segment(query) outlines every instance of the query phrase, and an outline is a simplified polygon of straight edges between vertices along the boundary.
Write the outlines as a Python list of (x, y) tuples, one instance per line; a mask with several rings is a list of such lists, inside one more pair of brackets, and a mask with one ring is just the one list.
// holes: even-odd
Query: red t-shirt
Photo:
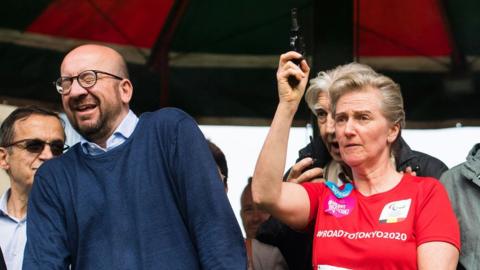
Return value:
[(347, 198), (337, 199), (324, 183), (308, 183), (302, 184), (309, 196), (310, 202), (310, 211), (309, 222), (311, 227), (315, 219), (313, 251), (312, 257), (314, 269), (324, 269), (320, 266), (331, 266), (356, 269), (417, 269), (417, 247), (423, 243), (434, 241), (449, 242), (460, 250), (460, 239), (459, 226), (444, 187), (435, 178), (418, 177), (405, 174), (399, 184), (389, 191), (369, 196), (363, 196), (355, 188)]

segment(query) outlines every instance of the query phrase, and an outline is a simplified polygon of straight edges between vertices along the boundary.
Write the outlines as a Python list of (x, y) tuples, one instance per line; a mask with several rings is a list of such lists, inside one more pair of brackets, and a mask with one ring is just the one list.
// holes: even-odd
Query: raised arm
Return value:
[[(294, 228), (303, 228), (307, 225), (309, 212), (309, 201), (307, 193), (299, 184), (287, 183), (282, 182), (282, 178), (285, 168), (286, 157), (289, 133), (293, 119), (305, 90), (310, 69), (305, 60), (302, 60), (299, 67), (291, 61), (302, 56), (295, 52), (289, 52), (281, 55), (277, 72), (277, 83), (279, 98), (279, 103), (268, 134), (260, 154), (255, 168), (252, 185), (252, 192), (254, 201), (281, 221)], [(289, 84), (288, 78), (293, 75), (299, 82), (298, 84), (293, 86)]]

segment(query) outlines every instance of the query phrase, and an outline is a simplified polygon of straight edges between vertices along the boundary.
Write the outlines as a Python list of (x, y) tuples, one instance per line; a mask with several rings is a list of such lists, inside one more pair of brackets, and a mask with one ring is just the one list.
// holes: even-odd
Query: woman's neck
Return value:
[(369, 196), (380, 193), (390, 190), (396, 186), (401, 180), (402, 174), (396, 171), (393, 163), (388, 159), (387, 161), (383, 162), (376, 166), (370, 167), (364, 167), (360, 166), (352, 169), (353, 177), (356, 189), (364, 196)]

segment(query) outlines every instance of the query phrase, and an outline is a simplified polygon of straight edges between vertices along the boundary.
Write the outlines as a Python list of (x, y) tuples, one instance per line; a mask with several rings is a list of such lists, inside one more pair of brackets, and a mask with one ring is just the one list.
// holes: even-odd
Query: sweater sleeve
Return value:
[(172, 145), (171, 168), (177, 190), (179, 208), (182, 213), (191, 238), (197, 250), (202, 269), (246, 269), (246, 257), (244, 241), (239, 227), (227, 197), (212, 155), (208, 148), (205, 138), (196, 124), (188, 115), (176, 123), (175, 140)]
[(460, 235), (459, 226), (445, 189), (438, 181), (431, 181), (431, 184), (423, 188), (423, 198), (421, 203), (417, 208), (415, 228), (415, 232), (417, 236), (417, 246), (427, 242), (438, 241), (450, 243), (460, 250)]
[(310, 209), (307, 227), (303, 230), (308, 231), (313, 231), (318, 213), (318, 210), (320, 206), (321, 200), (322, 195), (325, 189), (325, 184), (323, 183), (317, 183), (307, 182), (301, 184), (305, 190), (306, 190), (309, 197), (310, 206), (309, 204)]
[(67, 235), (63, 210), (59, 201), (58, 194), (53, 186), (46, 179), (37, 173), (29, 198), (27, 214), (27, 241), (26, 245), (23, 265), (23, 269), (27, 270), (44, 269), (68, 269), (69, 261), (69, 252), (67, 246)]

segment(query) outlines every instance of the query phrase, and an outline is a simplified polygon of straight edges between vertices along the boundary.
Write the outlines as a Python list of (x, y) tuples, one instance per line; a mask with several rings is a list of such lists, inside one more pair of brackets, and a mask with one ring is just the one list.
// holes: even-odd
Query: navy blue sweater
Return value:
[(125, 143), (104, 154), (97, 156), (90, 156), (83, 153), (79, 144), (62, 156), (44, 163), (36, 175), (28, 204), (27, 241), (23, 269), (67, 269), (70, 264), (75, 269), (246, 269), (245, 251), (241, 232), (227, 198), (216, 167), (203, 135), (193, 120), (182, 111), (170, 108), (142, 115), (134, 132)]

